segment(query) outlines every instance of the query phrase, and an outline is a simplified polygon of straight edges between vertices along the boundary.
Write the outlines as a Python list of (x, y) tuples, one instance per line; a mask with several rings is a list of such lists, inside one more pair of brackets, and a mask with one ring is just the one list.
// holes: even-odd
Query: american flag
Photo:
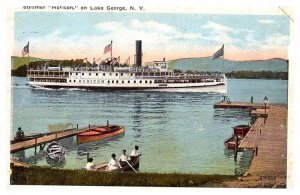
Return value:
[(22, 53), (22, 57), (23, 57), (27, 54), (29, 53), (29, 41), (28, 44), (23, 48)]
[(111, 52), (112, 48), (112, 44), (107, 45), (104, 49), (104, 54), (108, 53), (106, 52)]
[(222, 48), (218, 50), (218, 51), (213, 54), (212, 58), (213, 60), (218, 58), (224, 55), (224, 43), (222, 47)]

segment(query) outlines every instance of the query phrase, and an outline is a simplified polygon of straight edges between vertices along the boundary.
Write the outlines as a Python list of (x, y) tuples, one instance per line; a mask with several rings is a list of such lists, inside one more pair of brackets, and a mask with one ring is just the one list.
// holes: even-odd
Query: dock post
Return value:
[(88, 127), (89, 127), (89, 131), (90, 129), (90, 123)]
[(76, 129), (78, 130), (78, 125), (77, 123)]
[(109, 126), (109, 120), (107, 120), (107, 126)]
[(255, 152), (255, 156), (259, 155), (258, 154), (258, 147), (256, 147)]
[(35, 138), (35, 152), (34, 152), (36, 155), (37, 151), (36, 153), (37, 149), (37, 138)]
[(236, 135), (235, 139), (236, 137), (235, 142), (234, 155), (234, 161), (237, 161), (238, 145), (238, 138)]
[(250, 101), (252, 105), (254, 101), (252, 100), (254, 100), (253, 97), (254, 96), (251, 96), (251, 100)]
[(88, 163), (89, 156), (89, 152), (87, 152), (87, 161)]
[(261, 127), (260, 129), (260, 135), (261, 133)]

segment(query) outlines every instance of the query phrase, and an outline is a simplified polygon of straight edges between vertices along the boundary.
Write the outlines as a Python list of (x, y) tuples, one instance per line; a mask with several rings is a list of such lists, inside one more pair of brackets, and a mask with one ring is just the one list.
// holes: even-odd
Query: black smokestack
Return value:
[(139, 69), (142, 65), (142, 41), (140, 40), (136, 40), (136, 65)]

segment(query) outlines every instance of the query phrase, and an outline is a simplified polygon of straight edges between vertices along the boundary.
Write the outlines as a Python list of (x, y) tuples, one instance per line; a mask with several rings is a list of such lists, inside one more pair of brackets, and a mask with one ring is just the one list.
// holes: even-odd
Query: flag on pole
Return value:
[(27, 54), (29, 53), (29, 43), (23, 48), (22, 53), (22, 57), (23, 57)]
[(106, 52), (111, 52), (112, 48), (112, 44), (107, 45), (104, 49), (104, 54), (108, 53)]
[(224, 43), (222, 47), (222, 48), (218, 50), (218, 51), (213, 54), (212, 58), (213, 60), (218, 58), (224, 55)]

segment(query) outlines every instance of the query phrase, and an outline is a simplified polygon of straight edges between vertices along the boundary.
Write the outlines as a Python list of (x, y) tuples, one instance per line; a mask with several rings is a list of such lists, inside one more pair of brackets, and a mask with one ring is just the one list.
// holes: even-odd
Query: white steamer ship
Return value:
[(226, 79), (225, 74), (209, 73), (211, 74), (190, 74), (184, 73), (176, 74), (168, 68), (168, 62), (164, 59), (161, 61), (155, 61), (150, 65), (142, 67), (142, 43), (139, 39), (136, 43), (136, 62), (134, 67), (119, 64), (117, 58), (109, 58), (94, 67), (80, 67), (74, 68), (48, 67), (46, 66), (42, 69), (29, 69), (27, 72), (27, 77), (29, 84), (33, 87), (62, 88), (81, 88), (95, 90), (125, 90), (172, 91), (215, 91), (226, 92)]

